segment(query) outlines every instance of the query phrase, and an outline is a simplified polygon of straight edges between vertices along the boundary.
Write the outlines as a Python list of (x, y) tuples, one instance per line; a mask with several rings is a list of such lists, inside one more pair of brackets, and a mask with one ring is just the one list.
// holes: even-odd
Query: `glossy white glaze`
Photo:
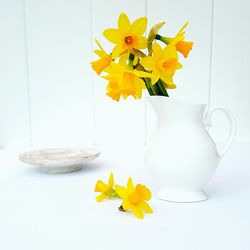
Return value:
[[(160, 96), (151, 96), (147, 98), (155, 111), (158, 119), (158, 122), (147, 148), (145, 159), (151, 173), (158, 183), (163, 187), (158, 193), (158, 198), (165, 200), (179, 202), (193, 202), (206, 200), (207, 196), (202, 192), (202, 188), (211, 178), (215, 172), (222, 156), (229, 148), (233, 141), (235, 133), (235, 122), (231, 113), (220, 108), (213, 108), (205, 114), (206, 105), (191, 104), (174, 99)], [(206, 126), (211, 126), (211, 114), (216, 110), (220, 110), (226, 113), (229, 119), (231, 127), (228, 139), (222, 151), (218, 152), (215, 144), (206, 130)]]

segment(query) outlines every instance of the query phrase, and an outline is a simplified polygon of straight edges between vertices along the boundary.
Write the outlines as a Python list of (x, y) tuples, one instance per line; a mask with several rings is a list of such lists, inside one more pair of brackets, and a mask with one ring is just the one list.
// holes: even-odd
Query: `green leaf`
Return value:
[(152, 53), (152, 44), (156, 36), (160, 29), (165, 23), (166, 22), (163, 22), (159, 23), (153, 26), (150, 31), (148, 37), (148, 50), (150, 56)]

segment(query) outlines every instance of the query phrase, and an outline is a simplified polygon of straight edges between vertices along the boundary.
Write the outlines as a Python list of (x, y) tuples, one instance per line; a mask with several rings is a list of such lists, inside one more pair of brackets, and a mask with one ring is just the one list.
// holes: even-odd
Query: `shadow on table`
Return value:
[(242, 193), (248, 191), (250, 191), (250, 185), (249, 178), (250, 180), (249, 174), (247, 175), (234, 175), (220, 176), (214, 177), (214, 178), (204, 189), (205, 193), (207, 193), (210, 198), (217, 198), (233, 196), (237, 196), (237, 194)]
[(68, 176), (76, 175), (80, 175), (92, 172), (98, 171), (103, 168), (103, 163), (99, 162), (88, 162), (82, 165), (81, 164), (81, 169), (76, 171), (61, 173), (49, 173), (43, 172), (38, 168), (40, 167), (32, 166), (24, 166), (23, 169), (19, 170), (25, 175), (36, 176), (54, 176), (52, 177), (59, 176), (59, 177), (62, 176), (70, 175)]

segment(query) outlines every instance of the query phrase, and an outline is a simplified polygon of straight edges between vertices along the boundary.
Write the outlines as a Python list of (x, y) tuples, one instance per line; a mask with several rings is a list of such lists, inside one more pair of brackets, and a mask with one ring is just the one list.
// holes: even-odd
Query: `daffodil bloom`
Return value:
[(153, 55), (151, 56), (145, 57), (141, 59), (140, 64), (145, 68), (151, 71), (152, 71), (152, 82), (153, 86), (160, 78), (162, 80), (166, 88), (172, 89), (177, 87), (176, 86), (173, 82), (173, 76), (176, 70), (181, 68), (182, 66), (178, 61), (178, 57), (175, 45), (171, 43), (163, 49), (161, 47), (156, 41), (153, 45)]
[(95, 50), (94, 52), (98, 55), (99, 59), (95, 61), (91, 62), (92, 67), (95, 72), (99, 75), (109, 66), (112, 61), (112, 57), (106, 53), (100, 44), (97, 40), (95, 40), (99, 48), (99, 50)]
[(119, 185), (115, 185), (115, 189), (117, 193), (123, 201), (122, 204), (122, 209), (127, 210), (131, 210), (134, 214), (136, 216), (141, 219), (145, 217), (143, 211), (147, 212), (148, 213), (153, 213), (153, 211), (147, 202), (151, 199), (151, 193), (149, 189), (145, 186), (138, 183), (135, 187), (134, 185), (131, 178), (129, 178), (127, 183), (127, 187), (124, 187)]
[(112, 52), (112, 58), (114, 59), (121, 55), (123, 52), (132, 50), (133, 49), (143, 49), (147, 47), (147, 40), (143, 35), (146, 29), (147, 23), (147, 18), (145, 17), (140, 18), (136, 20), (131, 24), (126, 14), (125, 13), (121, 13), (118, 20), (118, 29), (106, 29), (103, 33), (106, 39), (115, 44), (115, 46)]
[(185, 37), (185, 31), (184, 31), (188, 24), (188, 22), (183, 25), (183, 26), (179, 31), (174, 38), (170, 38), (161, 36), (160, 35), (156, 35), (156, 39), (160, 40), (166, 44), (170, 44), (171, 43), (175, 45), (178, 52), (179, 52), (186, 58), (187, 58), (190, 51), (191, 49), (192, 51), (193, 42), (188, 42), (184, 41)]
[(99, 202), (103, 201), (106, 198), (118, 197), (117, 193), (116, 192), (113, 187), (114, 185), (114, 180), (113, 173), (111, 172), (109, 177), (108, 184), (105, 184), (102, 180), (98, 180), (95, 187), (95, 192), (99, 192), (101, 193), (100, 195), (96, 197), (96, 201)]
[(140, 99), (142, 95), (142, 90), (145, 89), (145, 85), (143, 80), (140, 78), (150, 78), (151, 74), (146, 72), (135, 70), (128, 65), (125, 60), (123, 60), (118, 63), (112, 62), (110, 66), (105, 72), (109, 73), (106, 76), (102, 77), (110, 81), (109, 82), (107, 86), (107, 95), (111, 97), (113, 99), (117, 101), (119, 101), (121, 95), (125, 100), (128, 96), (132, 96), (136, 99)]

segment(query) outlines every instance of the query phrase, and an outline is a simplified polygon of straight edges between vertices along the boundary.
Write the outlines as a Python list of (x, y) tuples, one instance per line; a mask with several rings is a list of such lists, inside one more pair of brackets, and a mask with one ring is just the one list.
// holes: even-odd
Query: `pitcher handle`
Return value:
[(229, 134), (228, 132), (228, 137), (221, 151), (221, 152), (218, 153), (221, 158), (228, 150), (231, 146), (234, 140), (236, 131), (236, 122), (234, 117), (230, 110), (225, 109), (220, 107), (214, 107), (209, 110), (206, 113), (204, 121), (205, 125), (210, 127), (213, 126), (211, 121), (211, 117), (214, 111), (221, 111), (225, 113), (229, 121), (230, 125)]

